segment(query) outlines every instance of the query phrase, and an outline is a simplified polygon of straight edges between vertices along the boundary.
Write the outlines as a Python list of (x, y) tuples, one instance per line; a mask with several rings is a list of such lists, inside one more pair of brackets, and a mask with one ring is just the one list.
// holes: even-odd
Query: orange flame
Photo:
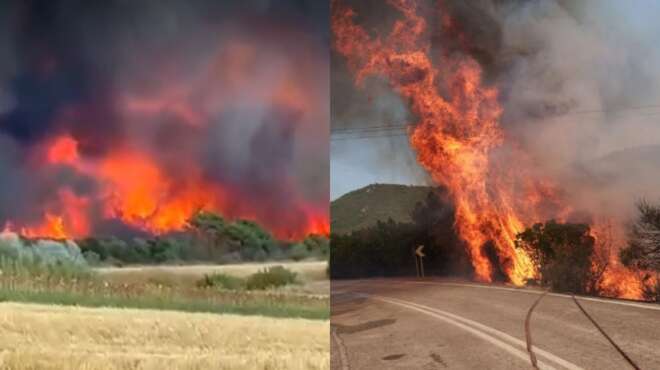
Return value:
[(27, 237), (43, 237), (61, 239), (84, 236), (88, 234), (90, 227), (86, 214), (89, 203), (89, 199), (85, 197), (80, 197), (75, 194), (68, 188), (62, 188), (58, 193), (58, 202), (54, 205), (48, 207), (53, 209), (45, 212), (43, 221), (39, 225), (33, 226), (29, 226), (21, 228), (21, 234)]
[(54, 164), (59, 163), (73, 163), (77, 161), (79, 156), (78, 153), (78, 142), (69, 135), (64, 135), (56, 138), (49, 147), (47, 151), (47, 161)]
[(624, 231), (621, 223), (614, 223), (608, 220), (598, 220), (592, 225), (591, 232), (596, 242), (596, 249), (594, 258), (592, 260), (592, 268), (595, 272), (602, 271), (602, 273), (595, 289), (601, 295), (605, 296), (639, 300), (643, 298), (645, 288), (655, 286), (655, 277), (651, 274), (645, 282), (644, 277), (647, 273), (646, 271), (635, 271), (623, 266), (617, 257), (619, 250), (626, 242)]
[[(47, 143), (46, 158), (48, 164), (64, 164), (98, 180), (101, 186), (100, 198), (104, 217), (120, 219), (127, 224), (155, 234), (184, 229), (190, 217), (200, 209), (222, 213), (228, 208), (228, 193), (219, 185), (204, 181), (198, 168), (191, 166), (179, 179), (171, 179), (148, 154), (132, 149), (117, 149), (98, 159), (84, 159), (79, 156), (77, 140), (68, 135), (62, 135)], [(68, 187), (64, 187), (57, 192), (58, 198), (47, 203), (41, 223), (20, 228), (21, 234), (27, 237), (67, 238), (87, 236), (91, 229), (89, 218), (89, 198), (78, 196)], [(310, 234), (329, 235), (329, 224), (327, 212), (318, 212), (303, 205), (300, 211), (306, 219), (303, 225), (292, 225), (287, 228), (271, 230), (277, 237), (288, 239), (300, 239)], [(240, 217), (255, 218), (247, 207), (237, 207)]]
[[(536, 274), (528, 255), (513, 246), (516, 234), (523, 230), (522, 212), (517, 212), (512, 189), (502, 186), (506, 179), (493, 171), (489, 153), (503, 143), (504, 135), (499, 123), (502, 110), (498, 102), (498, 93), (496, 89), (482, 86), (481, 70), (478, 64), (469, 58), (458, 59), (442, 56), (443, 74), (435, 67), (429, 54), (430, 39), (422, 37), (426, 31), (426, 20), (416, 14), (416, 2), (400, 0), (389, 2), (404, 14), (404, 19), (396, 21), (391, 32), (385, 40), (370, 38), (363, 29), (353, 23), (354, 12), (350, 9), (337, 8), (333, 15), (333, 26), (336, 50), (348, 57), (349, 66), (355, 71), (358, 85), (369, 75), (386, 76), (392, 87), (408, 100), (419, 121), (410, 132), (410, 142), (417, 152), (418, 160), (429, 172), (434, 180), (448, 188), (456, 207), (456, 229), (468, 247), (477, 280), (488, 282), (492, 280), (493, 268), (483, 251), (484, 244), (492, 240), (499, 254), (500, 263), (511, 282), (519, 286)], [(528, 191), (531, 197), (541, 191), (531, 182)], [(438, 86), (447, 90), (449, 98), (445, 98), (440, 92)]]
[(185, 175), (189, 182), (187, 187), (181, 188), (165, 177), (158, 167), (145, 156), (134, 152), (119, 152), (104, 160), (100, 167), (100, 176), (106, 187), (106, 216), (110, 218), (117, 217), (132, 225), (141, 227), (154, 233), (161, 233), (171, 230), (180, 230), (185, 226), (188, 219), (195, 211), (210, 207), (217, 208), (220, 193), (219, 189), (204, 183), (200, 180), (193, 181), (196, 172), (192, 169)]

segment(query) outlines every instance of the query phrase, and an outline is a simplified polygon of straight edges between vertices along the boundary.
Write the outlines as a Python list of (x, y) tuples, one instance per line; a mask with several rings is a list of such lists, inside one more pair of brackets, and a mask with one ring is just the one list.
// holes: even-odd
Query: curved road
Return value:
[[(332, 347), (331, 366), (332, 370), (386, 369), (533, 369), (527, 349), (524, 324), (527, 313), (542, 292), (538, 290), (522, 289), (438, 280), (368, 279), (332, 281)], [(531, 341), (539, 369), (633, 369), (580, 310), (570, 296), (551, 293), (545, 296), (534, 310), (530, 323)], [(640, 369), (660, 369), (660, 305), (584, 297), (578, 297), (580, 304)]]

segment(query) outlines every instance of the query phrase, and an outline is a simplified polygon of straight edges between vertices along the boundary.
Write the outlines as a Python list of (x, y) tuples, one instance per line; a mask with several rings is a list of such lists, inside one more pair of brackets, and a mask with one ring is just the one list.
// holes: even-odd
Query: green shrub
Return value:
[(591, 235), (589, 226), (585, 224), (561, 223), (551, 220), (543, 224), (538, 223), (518, 234), (515, 242), (517, 248), (523, 249), (530, 257), (539, 275), (540, 284), (551, 287), (554, 291), (577, 293), (586, 293), (591, 275), (591, 258), (593, 254), (595, 239)]
[(211, 274), (205, 274), (203, 278), (197, 282), (197, 286), (203, 288), (215, 288), (231, 290), (238, 290), (243, 288), (245, 284), (244, 280), (240, 278), (221, 273), (215, 273)]
[(297, 274), (294, 272), (281, 266), (273, 266), (260, 271), (249, 276), (246, 282), (246, 288), (249, 290), (261, 290), (283, 286), (297, 282), (296, 281)]
[(291, 246), (289, 252), (289, 258), (290, 258), (295, 261), (299, 261), (304, 259), (308, 257), (310, 253), (309, 252), (307, 246), (303, 243), (298, 243)]
[(42, 277), (50, 279), (78, 279), (91, 277), (93, 274), (79, 248), (75, 243), (43, 239), (37, 240), (29, 240), (12, 233), (7, 233), (0, 236), (0, 268), (3, 276), (11, 276), (24, 277), (29, 279), (33, 277)]
[(100, 256), (96, 252), (89, 250), (82, 253), (85, 259), (90, 266), (97, 266), (101, 264), (101, 260)]
[(303, 242), (307, 249), (308, 255), (320, 259), (326, 259), (329, 257), (330, 247), (330, 241), (328, 237), (321, 235), (315, 235), (313, 234), (304, 239)]
[(172, 262), (180, 260), (181, 252), (182, 248), (180, 243), (179, 243), (173, 239), (162, 238), (158, 238), (149, 242), (149, 251), (150, 259), (158, 263)]
[(45, 262), (38, 257), (32, 258), (19, 257), (15, 259), (4, 257), (0, 257), (0, 269), (4, 277), (11, 276), (29, 278), (43, 277), (47, 279), (64, 280), (80, 280), (92, 278), (94, 275), (93, 271), (86, 266), (63, 261), (58, 261), (51, 263)]

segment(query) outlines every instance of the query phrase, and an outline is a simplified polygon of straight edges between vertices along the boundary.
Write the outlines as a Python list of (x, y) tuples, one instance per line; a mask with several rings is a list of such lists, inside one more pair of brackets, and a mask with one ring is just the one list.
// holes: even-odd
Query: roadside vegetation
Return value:
[[(306, 262), (319, 271), (312, 275), (300, 275), (287, 267), (295, 264), (290, 262), (267, 266), (246, 275), (216, 274), (205, 275), (198, 272), (193, 278), (177, 279), (176, 266), (159, 265), (159, 274), (143, 278), (142, 266), (126, 267), (126, 273), (120, 273), (123, 268), (115, 267), (101, 269), (90, 263), (89, 250), (81, 249), (75, 242), (48, 240), (29, 240), (12, 233), (1, 233), (0, 238), (0, 301), (7, 301), (99, 307), (145, 308), (194, 312), (249, 314), (276, 317), (296, 317), (314, 319), (327, 319), (329, 315), (329, 299), (327, 294), (311, 294), (305, 286), (327, 279), (325, 272), (326, 265), (320, 257), (323, 252), (311, 250), (322, 237), (311, 237), (300, 243), (309, 253), (304, 256), (317, 255), (318, 262)], [(158, 261), (169, 262), (168, 258)]]
[[(638, 271), (646, 289), (642, 297), (646, 300), (660, 302), (660, 206), (641, 201), (638, 205), (638, 216), (629, 227), (626, 246), (615, 245), (611, 236), (603, 235), (596, 241), (589, 225), (580, 223), (563, 223), (552, 220), (532, 225), (517, 235), (515, 244), (530, 256), (539, 276), (527, 283), (547, 287), (555, 291), (582, 294), (604, 294), (617, 297), (618, 293), (604, 283), (605, 276), (618, 249), (621, 262), (626, 266)], [(437, 189), (415, 205), (409, 216), (410, 222), (397, 222), (391, 218), (384, 221), (377, 220), (374, 225), (346, 233), (332, 233), (331, 238), (330, 274), (333, 279), (384, 276), (416, 276), (414, 249), (420, 245), (424, 245), (424, 262), (426, 275), (470, 277), (474, 274), (469, 259), (454, 229), (454, 210), (442, 189)], [(490, 241), (483, 246), (482, 252), (491, 262), (494, 269), (492, 277), (494, 281), (507, 281), (494, 247)]]
[(440, 189), (427, 194), (424, 200), (416, 204), (409, 216), (410, 222), (397, 222), (391, 219), (384, 221), (377, 221), (375, 225), (346, 234), (331, 234), (330, 274), (332, 278), (357, 278), (362, 277), (415, 275), (416, 271), (414, 256), (414, 249), (420, 245), (424, 245), (425, 260), (425, 272), (429, 275), (458, 275), (469, 276), (472, 271), (465, 249), (461, 246), (453, 229), (454, 219), (454, 210), (450, 203), (444, 200), (446, 195)]

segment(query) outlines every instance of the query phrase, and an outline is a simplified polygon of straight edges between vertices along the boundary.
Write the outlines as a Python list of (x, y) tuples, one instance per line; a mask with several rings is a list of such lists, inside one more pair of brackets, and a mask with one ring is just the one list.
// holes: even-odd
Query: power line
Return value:
[[(410, 124), (396, 125), (388, 124), (383, 125), (379, 125), (348, 128), (339, 128), (331, 131), (331, 135), (339, 135), (331, 138), (331, 141), (353, 140), (360, 139), (381, 138), (392, 137), (407, 136), (407, 133), (398, 133), (396, 131), (405, 130), (413, 126)], [(660, 109), (660, 105), (646, 105), (644, 106), (638, 106), (616, 109), (588, 110), (569, 112), (551, 117), (545, 119), (558, 119), (566, 116), (602, 113), (620, 113), (652, 109)], [(637, 114), (634, 116), (643, 117), (650, 117), (660, 115), (660, 111), (651, 111), (644, 114)]]
[(388, 125), (372, 126), (355, 127), (347, 128), (342, 128), (336, 129), (331, 131), (331, 133), (339, 133), (343, 134), (344, 133), (363, 132), (385, 130), (397, 130), (407, 128), (413, 125), (407, 124), (386, 124)]
[(331, 138), (331, 141), (337, 141), (358, 140), (365, 139), (382, 138), (403, 137), (407, 137), (408, 135), (407, 133), (403, 133), (401, 134), (394, 134), (378, 135), (374, 135), (352, 136), (348, 136), (336, 138)]

